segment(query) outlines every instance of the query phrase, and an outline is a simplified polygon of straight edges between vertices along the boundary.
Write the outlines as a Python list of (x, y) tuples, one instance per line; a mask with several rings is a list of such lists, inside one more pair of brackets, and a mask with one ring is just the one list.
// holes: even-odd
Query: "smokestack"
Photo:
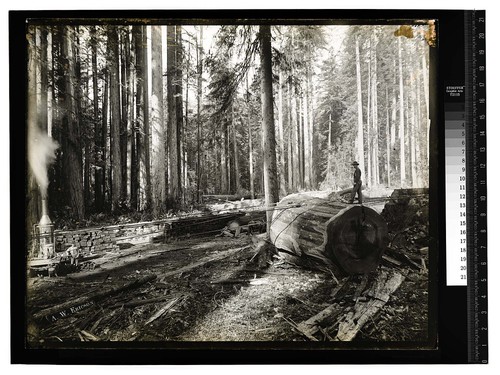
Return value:
[(47, 198), (43, 196), (42, 201), (42, 216), (40, 221), (38, 225), (39, 243), (40, 244), (38, 258), (47, 259), (53, 258), (55, 256), (54, 239), (53, 240), (54, 232), (54, 226), (51, 221), (48, 214), (48, 205)]
[(40, 226), (52, 224), (52, 223), (48, 215), (48, 203), (46, 197), (42, 198), (42, 215), (41, 219), (39, 223)]

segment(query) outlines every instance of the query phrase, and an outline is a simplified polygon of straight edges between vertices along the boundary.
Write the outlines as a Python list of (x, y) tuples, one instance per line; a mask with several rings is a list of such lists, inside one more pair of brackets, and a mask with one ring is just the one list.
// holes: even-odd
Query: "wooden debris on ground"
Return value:
[[(387, 302), (392, 294), (396, 291), (403, 281), (405, 277), (402, 273), (385, 269), (381, 269), (374, 280), (369, 283), (369, 278), (367, 274), (363, 276), (360, 283), (355, 289), (352, 300), (354, 304), (343, 301), (334, 303), (324, 309), (310, 318), (294, 326), (294, 328), (304, 336), (313, 341), (318, 341), (315, 335), (320, 332), (325, 339), (339, 341), (351, 341), (368, 321), (373, 319), (376, 314)], [(350, 278), (345, 278), (334, 290), (334, 297), (350, 280)], [(336, 321), (336, 323), (326, 329), (323, 327), (327, 321)], [(334, 335), (328, 330), (338, 326), (338, 332)]]
[(85, 331), (86, 330), (82, 330), (79, 332), (83, 338), (92, 341), (100, 341), (100, 338), (97, 337), (89, 332)]
[(341, 309), (339, 303), (334, 303), (307, 320), (298, 324), (296, 329), (306, 337), (313, 341), (318, 341), (314, 336), (319, 330), (320, 325), (325, 319), (336, 316), (341, 313)]
[(350, 341), (354, 339), (357, 334), (366, 323), (375, 316), (380, 309), (389, 301), (391, 294), (395, 292), (401, 284), (405, 278), (400, 272), (390, 272), (382, 270), (366, 294), (368, 298), (367, 301), (358, 301), (355, 305), (353, 311), (347, 314), (343, 320), (339, 324), (339, 328), (335, 339), (341, 341)]
[(131, 281), (123, 285), (112, 288), (108, 290), (97, 292), (94, 294), (76, 298), (54, 306), (42, 310), (34, 314), (33, 315), (34, 320), (48, 320), (49, 322), (53, 322), (59, 319), (88, 308), (104, 298), (135, 288), (152, 281), (158, 276), (154, 275), (149, 275), (142, 278)]
[(179, 302), (183, 297), (181, 296), (182, 297), (178, 297), (174, 298), (167, 303), (161, 308), (152, 316), (146, 321), (145, 325), (147, 325), (151, 323), (160, 317), (173, 308), (173, 306)]

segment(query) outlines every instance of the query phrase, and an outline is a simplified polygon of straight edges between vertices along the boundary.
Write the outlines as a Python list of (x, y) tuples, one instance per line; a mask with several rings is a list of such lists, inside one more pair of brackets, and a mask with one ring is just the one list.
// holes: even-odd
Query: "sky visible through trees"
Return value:
[(368, 189), (428, 186), (429, 76), (429, 48), (433, 48), (429, 25), (331, 25), (327, 26), (191, 25), (31, 25), (27, 27), (28, 58), (28, 201), (29, 223), (39, 222), (42, 196), (47, 198), (54, 216), (81, 220), (104, 213), (144, 212), (154, 218), (199, 206), (206, 194), (229, 194), (244, 197), (266, 196), (267, 203), (272, 203), (287, 194), (306, 190), (344, 189), (352, 185), (352, 160), (360, 163), (363, 183)]

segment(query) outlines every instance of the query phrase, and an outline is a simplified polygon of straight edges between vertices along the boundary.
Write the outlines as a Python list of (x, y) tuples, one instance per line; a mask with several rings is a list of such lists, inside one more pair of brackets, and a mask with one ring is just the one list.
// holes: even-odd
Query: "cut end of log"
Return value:
[(383, 253), (388, 243), (387, 225), (380, 215), (372, 209), (364, 206), (357, 205), (348, 207), (338, 213), (327, 225), (327, 242), (325, 248), (326, 253), (334, 261), (348, 274), (364, 274), (375, 270), (379, 264)]

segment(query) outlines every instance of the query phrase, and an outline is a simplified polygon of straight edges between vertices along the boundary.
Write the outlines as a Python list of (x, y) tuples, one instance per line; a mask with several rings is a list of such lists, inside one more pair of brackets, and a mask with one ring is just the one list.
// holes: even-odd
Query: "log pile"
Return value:
[(291, 261), (308, 267), (328, 269), (337, 277), (353, 274), (364, 274), (375, 270), (380, 262), (384, 250), (388, 242), (386, 221), (376, 212), (367, 206), (344, 203), (336, 199), (334, 194), (330, 199), (317, 197), (310, 194), (299, 193), (287, 196), (279, 202), (273, 215), (270, 233), (270, 239), (277, 249)]
[(215, 215), (211, 214), (198, 217), (180, 218), (171, 221), (165, 229), (166, 233), (165, 234), (167, 241), (172, 238), (187, 237), (191, 236), (212, 234), (213, 235), (220, 232), (227, 224), (227, 223), (244, 215), (243, 212), (238, 211), (236, 212), (219, 214)]
[(143, 243), (152, 242), (153, 239), (159, 236), (163, 236), (166, 221), (153, 221), (151, 222), (144, 222), (100, 227), (88, 228), (71, 231), (55, 231), (56, 251), (65, 251), (69, 246), (74, 245), (79, 248), (81, 252), (98, 252), (119, 250), (118, 244), (123, 241), (134, 243)]
[(116, 251), (120, 249), (119, 244), (126, 243), (139, 244), (153, 242), (157, 239), (163, 241), (164, 237), (173, 238), (220, 230), (226, 226), (228, 222), (244, 215), (244, 212), (235, 212), (220, 214), (202, 214), (198, 216), (180, 217), (156, 221), (125, 224), (108, 226), (96, 228), (89, 228), (70, 231), (55, 231), (55, 247), (57, 252), (63, 252), (72, 245), (76, 246), (83, 253), (98, 253), (106, 251)]
[(73, 232), (56, 232), (56, 247), (57, 251), (63, 251), (72, 245), (76, 246), (84, 252), (97, 252), (117, 250), (120, 249), (116, 243), (116, 233), (113, 231), (107, 231), (95, 228), (97, 229), (80, 230)]

